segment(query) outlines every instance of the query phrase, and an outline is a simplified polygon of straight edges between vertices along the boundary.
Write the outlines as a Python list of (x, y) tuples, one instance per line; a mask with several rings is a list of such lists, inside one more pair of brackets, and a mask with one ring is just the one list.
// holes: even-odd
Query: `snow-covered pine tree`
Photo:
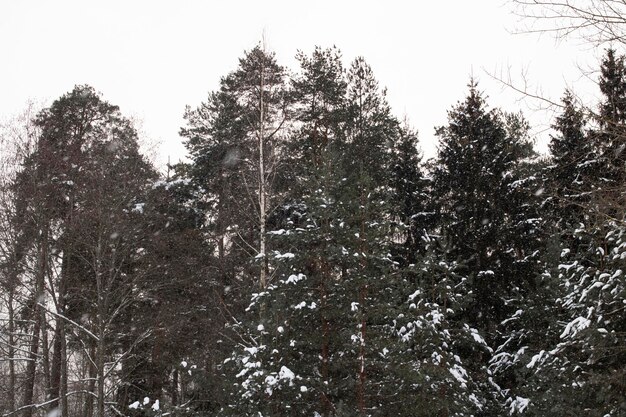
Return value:
[[(278, 196), (279, 183), (284, 170), (282, 163), (284, 140), (290, 124), (289, 113), (290, 94), (285, 69), (277, 63), (274, 54), (267, 51), (260, 45), (244, 53), (236, 70), (221, 78), (219, 89), (209, 94), (208, 100), (194, 110), (187, 108), (185, 116), (188, 124), (181, 129), (181, 136), (187, 139), (186, 145), (191, 155), (191, 163), (176, 165), (176, 187), (184, 188), (188, 198), (187, 205), (195, 208), (201, 220), (197, 226), (216, 247), (217, 263), (207, 279), (216, 279), (216, 303), (224, 324), (213, 350), (223, 352), (224, 357), (218, 359), (216, 355), (204, 364), (207, 368), (195, 373), (218, 377), (223, 360), (237, 347), (237, 339), (251, 337), (241, 322), (252, 293), (266, 287), (271, 280), (270, 272), (274, 269), (273, 258), (266, 256), (269, 249), (267, 228), (270, 215), (283, 198)], [(219, 389), (213, 380), (210, 384)]]
[[(274, 246), (282, 249), (271, 256), (283, 263), (266, 291), (256, 294), (250, 307), (254, 317), (264, 308), (263, 317), (249, 324), (256, 333), (253, 340), (231, 359), (238, 383), (231, 412), (243, 414), (259, 411), (264, 415), (385, 415), (403, 415), (403, 410), (415, 410), (424, 405), (426, 396), (414, 398), (415, 384), (410, 382), (416, 361), (408, 364), (393, 353), (408, 359), (412, 354), (405, 335), (400, 334), (399, 314), (410, 311), (409, 304), (398, 300), (408, 300), (407, 286), (391, 253), (397, 223), (389, 204), (391, 199), (392, 153), (401, 135), (399, 124), (392, 116), (369, 66), (361, 59), (356, 60), (349, 71), (347, 89), (336, 55), (316, 50), (310, 59), (302, 59), (303, 75), (293, 84), (300, 87), (299, 105), (302, 128), (295, 142), (300, 145), (301, 166), (293, 177), (298, 178), (297, 192), (282, 210), (283, 228), (271, 232)], [(457, 381), (445, 367), (446, 380)], [(420, 377), (427, 382), (431, 376), (424, 372)], [(340, 91), (345, 95), (341, 100), (336, 93)]]
[(608, 223), (601, 227), (604, 233), (601, 244), (590, 245), (588, 249), (575, 252), (564, 249), (561, 261), (554, 272), (561, 282), (560, 294), (552, 321), (546, 331), (546, 344), (540, 349), (533, 350), (526, 366), (532, 372), (528, 379), (527, 391), (530, 401), (527, 415), (538, 416), (586, 415), (592, 416), (619, 415), (624, 411), (624, 381), (626, 377), (626, 350), (624, 346), (626, 327), (623, 310), (626, 299), (626, 289), (623, 278), (623, 272), (626, 267), (626, 234), (623, 225)]
[[(573, 232), (583, 224), (585, 211), (582, 205), (589, 198), (586, 189), (589, 175), (594, 165), (587, 162), (593, 160), (595, 153), (593, 144), (585, 130), (586, 119), (582, 110), (577, 108), (575, 95), (568, 89), (562, 99), (563, 108), (552, 127), (556, 133), (551, 136), (550, 149), (552, 154), (545, 167), (537, 167), (535, 172), (543, 186), (537, 196), (541, 203), (540, 212), (543, 218), (543, 242), (540, 256), (543, 272), (536, 280), (536, 288), (518, 304), (519, 308), (502, 322), (500, 328), (503, 335), (508, 335), (508, 340), (498, 347), (490, 363), (490, 370), (495, 374), (509, 374), (517, 383), (510, 386), (508, 407), (511, 413), (525, 413), (533, 409), (555, 378), (548, 373), (538, 374), (528, 365), (536, 352), (559, 343), (559, 320), (565, 320), (559, 301), (562, 291), (559, 273), (555, 267), (558, 263), (563, 249), (577, 251), (590, 243), (579, 234)], [(542, 397), (549, 403), (548, 397)]]
[(269, 220), (273, 228), (269, 233), (276, 251), (268, 255), (278, 262), (266, 291), (254, 295), (249, 310), (248, 322), (242, 324), (252, 336), (243, 352), (234, 352), (233, 361), (225, 367), (236, 373), (236, 384), (231, 408), (224, 412), (239, 415), (252, 415), (256, 410), (266, 415), (334, 415), (341, 397), (346, 391), (336, 384), (346, 375), (339, 363), (339, 354), (344, 343), (340, 338), (343, 322), (341, 303), (336, 295), (341, 293), (341, 261), (345, 254), (336, 237), (342, 221), (337, 211), (336, 197), (344, 186), (341, 161), (344, 137), (340, 127), (344, 123), (346, 83), (339, 52), (333, 49), (316, 48), (310, 57), (299, 53), (301, 72), (293, 80), (295, 118), (300, 125), (289, 144), (287, 175), (291, 182), (287, 200)]
[(390, 337), (384, 353), (389, 362), (394, 380), (381, 387), (388, 398), (387, 403), (397, 416), (416, 415), (438, 415), (455, 416), (482, 415), (493, 401), (493, 386), (485, 379), (487, 374), (486, 364), (482, 358), (490, 355), (492, 351), (478, 330), (459, 319), (467, 302), (468, 284), (463, 265), (445, 259), (445, 244), (443, 240), (428, 240), (423, 251), (417, 255), (417, 262), (398, 271), (398, 279), (394, 280), (395, 288), (394, 301), (388, 309), (389, 314), (393, 314), (390, 326)]

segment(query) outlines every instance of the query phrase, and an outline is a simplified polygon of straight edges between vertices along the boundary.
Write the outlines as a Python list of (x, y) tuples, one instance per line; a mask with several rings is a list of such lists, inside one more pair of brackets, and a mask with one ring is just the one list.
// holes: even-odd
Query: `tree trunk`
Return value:
[(179, 402), (178, 397), (178, 371), (176, 368), (173, 373), (172, 381), (171, 394), (171, 398), (172, 404), (173, 406), (177, 406)]
[[(66, 396), (67, 392), (67, 358), (65, 334), (65, 321), (58, 316), (55, 330), (53, 352), (50, 374), (50, 387), (48, 393), (49, 399), (59, 399), (49, 404), (49, 410), (53, 410), (59, 408), (62, 417), (67, 417), (67, 400)], [(62, 315), (64, 311), (60, 310), (58, 314)]]
[[(64, 320), (57, 316), (56, 320), (56, 324), (53, 341), (53, 349), (50, 373), (50, 385), (48, 393), (49, 400), (60, 398), (61, 372), (61, 355), (62, 357), (61, 348), (61, 328)], [(52, 410), (59, 407), (59, 401), (57, 400), (49, 403), (48, 409)]]
[(98, 334), (96, 358), (97, 386), (97, 400), (96, 417), (105, 417), (105, 400), (104, 396), (105, 390), (105, 371), (104, 367), (105, 361), (105, 327), (106, 301), (104, 275), (101, 269), (102, 259), (102, 236), (100, 236), (97, 243), (94, 260), (96, 284), (97, 290), (96, 294), (97, 298), (97, 322)]
[[(367, 283), (363, 283), (359, 290), (360, 316), (361, 314), (360, 327), (360, 336), (359, 367), (358, 373), (359, 377), (358, 396), (358, 405), (360, 414), (365, 415), (366, 402), (365, 397), (366, 375), (365, 347), (366, 345), (366, 317), (365, 312), (368, 287)], [(364, 211), (366, 206), (366, 200), (365, 190), (362, 189), (360, 198), (361, 204), (361, 215), (360, 224), (359, 247), (361, 254), (368, 252), (367, 242), (365, 237), (366, 227), (365, 228), (367, 213)], [(361, 256), (361, 267), (364, 274), (367, 269), (367, 259)]]
[(262, 262), (260, 274), (260, 289), (264, 291), (267, 286), (267, 268), (268, 270), (266, 247), (266, 187), (264, 151), (265, 140), (264, 123), (264, 84), (265, 68), (262, 63), (261, 70), (261, 78), (259, 104), (260, 122), (258, 134), (259, 160), (259, 199), (260, 247), (259, 251), (262, 256)]
[[(23, 400), (23, 406), (28, 406), (33, 404), (36, 379), (36, 371), (40, 340), (40, 331), (45, 331), (45, 328), (41, 329), (43, 315), (43, 307), (39, 304), (44, 302), (45, 276), (47, 269), (47, 239), (48, 241), (47, 224), (41, 230), (38, 254), (36, 273), (35, 294), (35, 302), (32, 313), (33, 323), (33, 332), (29, 350), (28, 361), (25, 378), (25, 386)], [(33, 413), (33, 407), (24, 408), (23, 417), (32, 417)]]
[(93, 405), (94, 403), (94, 396), (91, 394), (95, 394), (96, 384), (97, 371), (96, 366), (94, 362), (96, 353), (96, 346), (95, 342), (91, 344), (90, 349), (88, 355), (89, 366), (88, 379), (88, 392), (85, 396), (85, 417), (93, 417), (94, 409)]
[[(29, 350), (28, 361), (25, 376), (25, 386), (23, 400), (23, 406), (25, 406), (33, 404), (34, 396), (34, 391), (36, 376), (36, 367), (38, 355), (40, 326), (41, 322), (39, 319), (39, 313), (40, 307), (36, 306), (33, 315), (34, 318), (33, 331)], [(33, 407), (29, 407), (23, 410), (23, 417), (32, 417), (33, 413)]]
[(62, 266), (62, 270), (59, 278), (58, 289), (58, 296), (56, 308), (58, 313), (55, 330), (54, 341), (54, 346), (51, 370), (51, 378), (49, 394), (50, 399), (58, 398), (58, 400), (50, 404), (50, 409), (59, 408), (62, 417), (67, 417), (67, 362), (65, 320), (61, 317), (65, 317), (66, 277), (69, 265), (69, 262), (66, 249), (64, 251)]
[(60, 335), (61, 339), (61, 343), (60, 348), (61, 348), (60, 379), (59, 395), (60, 399), (60, 405), (61, 417), (68, 417), (69, 415), (67, 394), (68, 392), (68, 381), (67, 358), (66, 338), (65, 327), (64, 322), (61, 327), (61, 331)]
[(49, 349), (50, 347), (48, 339), (48, 329), (46, 317), (46, 312), (44, 308), (40, 308), (41, 332), (41, 349), (42, 363), (44, 382), (44, 392), (49, 394), (50, 390), (50, 360)]
[(13, 290), (13, 286), (11, 286), (8, 296), (8, 336), (9, 376), (8, 398), (7, 399), (9, 411), (13, 411), (16, 407), (15, 398), (16, 379), (15, 370), (15, 356), (16, 352), (15, 347), (15, 334), (14, 336), (15, 328), (14, 316), (13, 299), (14, 295)]
[[(329, 321), (326, 317), (327, 300), (328, 296), (326, 285), (328, 270), (325, 260), (320, 257), (318, 260), (320, 271), (320, 307), (322, 331), (321, 362), (321, 369), (322, 383), (326, 385), (329, 375), (329, 361), (330, 329), (330, 325)], [(331, 413), (332, 405), (324, 391), (320, 391), (320, 400), (322, 407), (322, 412), (324, 417), (328, 417)]]
[(98, 346), (96, 354), (97, 386), (97, 404), (96, 417), (105, 417), (105, 371), (104, 366), (105, 360), (104, 349), (105, 351), (104, 338), (104, 332), (102, 326), (98, 335), (99, 339), (97, 344)]
[(358, 402), (359, 412), (361, 415), (365, 415), (365, 406), (366, 408), (365, 395), (366, 376), (365, 359), (366, 321), (364, 312), (367, 289), (367, 285), (363, 285), (360, 290), (360, 295), (359, 299), (361, 307), (360, 308), (361, 312), (360, 335), (361, 339), (360, 343), (359, 362), (359, 373)]

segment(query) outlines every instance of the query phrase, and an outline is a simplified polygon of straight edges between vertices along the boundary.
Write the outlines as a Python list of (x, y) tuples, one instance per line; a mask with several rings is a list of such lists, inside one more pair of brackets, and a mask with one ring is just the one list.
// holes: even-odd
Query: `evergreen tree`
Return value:
[[(578, 155), (576, 179), (571, 187), (559, 189), (558, 199), (576, 203), (574, 222), (558, 222), (560, 234), (571, 237), (560, 242), (560, 257), (549, 271), (560, 283), (555, 296), (556, 302), (550, 314), (552, 318), (545, 326), (549, 336), (543, 345), (534, 349), (526, 367), (532, 371), (528, 390), (531, 401), (528, 410), (529, 414), (540, 416), (577, 415), (583, 414), (592, 416), (619, 415), (624, 411), (623, 397), (624, 383), (624, 316), (618, 306), (624, 303), (624, 284), (620, 278), (624, 267), (623, 240), (623, 222), (624, 204), (619, 195), (624, 193), (624, 182), (618, 180), (623, 172), (619, 165), (620, 152), (616, 152), (615, 144), (619, 143), (623, 126), (623, 100), (624, 66), (623, 60), (610, 49), (602, 62), (600, 89), (604, 95), (597, 121), (599, 129), (591, 130), (586, 148), (592, 150)], [(551, 173), (564, 173), (571, 169), (570, 158), (556, 152)], [(566, 119), (565, 114), (556, 122), (563, 133)], [(565, 210), (561, 215), (566, 219), (572, 214)], [(572, 135), (576, 142), (580, 140), (579, 135)], [(560, 178), (553, 174), (557, 184)]]
[[(17, 184), (26, 211), (33, 213), (40, 238), (37, 244), (39, 253), (35, 310), (54, 318), (54, 333), (51, 358), (44, 361), (44, 370), (50, 382), (47, 388), (51, 406), (60, 409), (62, 415), (68, 415), (68, 376), (70, 348), (83, 352), (90, 360), (89, 382), (85, 388), (84, 414), (105, 416), (105, 385), (112, 387), (121, 380), (113, 365), (131, 352), (137, 339), (125, 346), (120, 343), (122, 338), (118, 332), (122, 315), (133, 305), (132, 294), (145, 288), (144, 274), (131, 267), (138, 251), (141, 224), (137, 222), (133, 209), (156, 176), (155, 172), (139, 153), (137, 134), (130, 121), (122, 116), (117, 107), (106, 102), (90, 86), (76, 86), (73, 90), (57, 100), (48, 108), (39, 113), (34, 122), (41, 130), (34, 154), (27, 160)], [(49, 356), (47, 341), (48, 324), (41, 325), (41, 341), (43, 354)], [(25, 390), (24, 403), (31, 404), (33, 400), (32, 387)], [(32, 351), (36, 353), (37, 335), (33, 340)], [(37, 365), (34, 361), (28, 372), (34, 372)]]
[[(616, 56), (614, 49), (609, 49), (601, 64), (601, 75), (599, 81), (599, 87), (604, 96), (599, 108), (598, 121), (599, 129), (594, 134), (598, 157), (598, 175), (603, 179), (603, 183), (593, 194), (594, 204), (605, 205), (618, 199), (622, 189), (622, 185), (626, 182), (626, 66), (624, 56)], [(610, 211), (605, 210), (606, 214), (623, 219), (623, 214), (619, 206)]]
[(600, 90), (604, 96), (604, 100), (600, 105), (598, 117), (601, 126), (609, 129), (616, 128), (626, 120), (626, 71), (624, 57), (616, 55), (615, 49), (607, 49), (606, 54), (601, 63), (599, 86)]
[(216, 245), (216, 268), (209, 274), (216, 283), (214, 290), (223, 329), (218, 331), (229, 336), (214, 339), (213, 351), (222, 353), (221, 361), (216, 355), (210, 355), (213, 365), (202, 369), (222, 382), (217, 365), (233, 350), (233, 327), (239, 320), (254, 288), (263, 288), (268, 285), (274, 267), (269, 256), (267, 227), (272, 220), (270, 216), (283, 197), (279, 195), (279, 189), (284, 190), (283, 180), (285, 169), (282, 163), (285, 131), (290, 124), (289, 115), (290, 97), (284, 68), (277, 64), (274, 55), (257, 46), (241, 58), (237, 69), (221, 79), (219, 89), (209, 94), (208, 100), (195, 110), (187, 109), (185, 116), (187, 125), (180, 130), (191, 156), (191, 163), (177, 165), (176, 183), (181, 196), (187, 196), (186, 204), (195, 208), (198, 229), (205, 235), (210, 245)]
[(462, 309), (455, 312), (454, 320), (476, 329), (487, 345), (481, 352), (464, 351), (460, 356), (467, 364), (468, 373), (477, 381), (476, 392), (484, 401), (479, 415), (501, 415), (507, 407), (515, 407), (516, 397), (509, 397), (523, 381), (517, 371), (520, 366), (517, 358), (527, 345), (535, 343), (542, 336), (536, 320), (543, 311), (536, 295), (540, 288), (550, 284), (541, 278), (541, 252), (545, 221), (541, 216), (539, 203), (543, 188), (532, 158), (532, 147), (528, 137), (528, 125), (520, 115), (503, 113), (498, 110), (489, 110), (475, 83), (471, 83), (468, 96), (448, 113), (448, 125), (437, 130), (440, 139), (439, 158), (433, 172), (435, 194), (439, 212), (439, 228), (447, 244), (443, 260), (458, 263), (457, 274), (465, 279), (462, 283), (466, 293), (462, 295)]
[[(188, 411), (214, 411), (223, 400), (220, 374), (217, 370), (217, 363), (221, 362), (223, 355), (219, 348), (220, 333), (224, 326), (216, 294), (220, 288), (212, 272), (217, 268), (217, 261), (213, 253), (215, 247), (207, 243), (197, 227), (197, 213), (185, 204), (186, 198), (181, 195), (188, 188), (176, 182), (159, 181), (143, 196), (143, 201), (132, 208), (141, 226), (140, 247), (133, 263), (134, 270), (145, 275), (145, 280), (151, 284), (137, 295), (132, 306), (125, 312), (120, 332), (123, 346), (134, 346), (138, 353), (122, 359), (121, 381), (116, 399), (122, 408), (132, 415), (144, 415), (125, 407), (147, 397), (152, 401), (143, 408), (150, 409), (158, 399), (161, 409), (172, 408), (182, 414), (176, 407), (183, 404)], [(203, 383), (193, 386), (190, 375), (192, 365), (195, 382), (202, 378)], [(147, 328), (152, 330), (151, 337), (140, 338)], [(183, 367), (181, 363), (188, 363), (190, 367)]]
[(517, 116), (503, 114), (497, 110), (489, 110), (473, 81), (467, 98), (448, 113), (448, 125), (437, 130), (440, 141), (438, 163), (434, 171), (434, 188), (438, 201), (441, 218), (440, 229), (450, 242), (448, 257), (466, 265), (471, 283), (471, 295), (474, 300), (466, 313), (470, 321), (493, 334), (494, 325), (506, 316), (507, 310), (505, 300), (516, 286), (522, 284), (526, 277), (511, 274), (516, 262), (529, 254), (527, 249), (515, 244), (520, 232), (525, 234), (532, 233), (532, 221), (524, 227), (517, 217), (520, 207), (515, 195), (526, 185), (524, 179), (519, 177), (518, 169), (523, 160), (532, 155), (532, 148), (526, 135), (527, 125)]
[(574, 95), (568, 89), (562, 99), (563, 109), (552, 127), (556, 131), (556, 135), (551, 136), (550, 148), (552, 161), (545, 173), (546, 207), (550, 212), (554, 227), (566, 246), (570, 248), (574, 246), (572, 231), (578, 227), (584, 220), (583, 215), (584, 211), (583, 204), (588, 201), (589, 182), (594, 166), (593, 160), (596, 153), (594, 144), (585, 130), (586, 121), (582, 110), (576, 107)]
[[(219, 91), (210, 94), (208, 101), (193, 111), (188, 109), (186, 115), (188, 126), (181, 130), (181, 135), (187, 139), (186, 145), (191, 153), (192, 164), (179, 167), (181, 177), (188, 176), (195, 190), (193, 199), (198, 208), (206, 213), (206, 222), (203, 226), (217, 244), (225, 287), (248, 288), (247, 284), (235, 278), (241, 274), (229, 259), (248, 255), (259, 255), (261, 272), (256, 284), (262, 287), (266, 284), (269, 265), (264, 255), (266, 243), (266, 228), (269, 214), (280, 199), (276, 192), (283, 170), (280, 159), (282, 152), (284, 131), (288, 124), (288, 108), (290, 96), (287, 91), (284, 69), (277, 64), (274, 56), (258, 46), (245, 54), (240, 61), (238, 69), (221, 80)], [(247, 274), (253, 273), (248, 267)]]
[[(456, 262), (445, 260), (445, 243), (441, 240), (428, 240), (426, 248), (418, 257), (416, 264), (401, 270), (394, 303), (395, 309), (388, 309), (394, 312), (391, 328), (391, 335), (387, 342), (387, 355), (393, 374), (393, 380), (388, 380), (383, 388), (392, 400), (388, 403), (398, 416), (413, 415), (442, 415), (453, 416), (482, 415), (492, 407), (494, 382), (485, 380), (488, 374), (484, 357), (488, 357), (492, 351), (478, 329), (472, 327), (459, 318), (467, 304), (468, 282), (463, 265)], [(395, 389), (395, 394), (389, 390), (399, 386), (404, 389)]]
[(555, 183), (556, 192), (560, 195), (576, 189), (576, 184), (582, 180), (581, 166), (580, 165), (584, 160), (589, 149), (589, 142), (584, 130), (586, 121), (582, 110), (576, 107), (575, 98), (571, 91), (567, 90), (562, 99), (563, 108), (562, 112), (557, 118), (552, 127), (558, 134), (551, 136), (550, 148), (552, 159), (554, 166), (550, 175)]
[[(294, 118), (301, 126), (297, 134), (293, 135), (287, 146), (289, 168), (287, 172), (291, 180), (288, 184), (295, 196), (300, 195), (300, 188), (306, 192), (309, 180), (316, 181), (323, 171), (323, 162), (328, 160), (326, 156), (328, 149), (338, 146), (338, 142), (343, 140), (342, 126), (345, 122), (346, 94), (347, 85), (340, 52), (336, 48), (326, 49), (316, 47), (310, 57), (300, 51), (296, 57), (300, 64), (301, 72), (292, 79), (292, 91), (294, 102)], [(303, 187), (298, 187), (301, 183), (305, 183)]]
[[(293, 84), (304, 88), (293, 92), (301, 100), (297, 106), (303, 127), (295, 141), (301, 145), (303, 171), (298, 170), (298, 196), (282, 209), (283, 228), (271, 232), (276, 245), (285, 251), (272, 254), (284, 264), (277, 271), (277, 280), (264, 291), (254, 296), (249, 310), (263, 313), (260, 320), (251, 323), (255, 343), (233, 356), (234, 370), (240, 379), (233, 412), (243, 414), (259, 411), (272, 415), (351, 415), (356, 411), (363, 415), (385, 415), (407, 398), (414, 385), (402, 385), (407, 389), (400, 394), (389, 389), (406, 366), (387, 357), (394, 343), (399, 346), (403, 343), (392, 323), (397, 312), (397, 294), (405, 291), (390, 253), (392, 241), (388, 233), (393, 230), (388, 202), (390, 190), (391, 154), (400, 133), (398, 121), (390, 115), (388, 106), (369, 68), (362, 59), (357, 59), (350, 69), (346, 90), (336, 55), (329, 51), (316, 50), (310, 59), (301, 59), (303, 72)], [(311, 323), (319, 323), (320, 330), (311, 332)], [(344, 102), (336, 95), (345, 90)]]
[(399, 244), (396, 250), (395, 257), (399, 262), (416, 263), (418, 252), (423, 252), (427, 238), (427, 231), (432, 229), (434, 213), (431, 201), (430, 182), (422, 170), (421, 163), (421, 155), (417, 147), (418, 143), (417, 134), (404, 126), (400, 132), (400, 136), (394, 144), (391, 157), (390, 184), (390, 191), (389, 195), (392, 211), (399, 234), (393, 237)]

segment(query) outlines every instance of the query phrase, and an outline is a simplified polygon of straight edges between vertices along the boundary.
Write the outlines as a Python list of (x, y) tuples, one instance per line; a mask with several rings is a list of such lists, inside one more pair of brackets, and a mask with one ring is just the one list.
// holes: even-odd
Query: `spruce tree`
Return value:
[[(589, 132), (586, 146), (589, 150), (578, 157), (576, 179), (570, 188), (559, 188), (557, 198), (575, 204), (576, 216), (571, 223), (558, 222), (560, 234), (571, 237), (560, 242), (560, 259), (547, 271), (560, 282), (547, 332), (550, 336), (542, 347), (534, 349), (526, 367), (532, 371), (529, 414), (541, 416), (576, 415), (582, 414), (591, 416), (620, 415), (624, 409), (623, 395), (624, 385), (624, 316), (621, 312), (624, 301), (623, 269), (626, 257), (623, 253), (624, 230), (623, 223), (624, 203), (618, 195), (623, 194), (624, 182), (619, 179), (623, 172), (619, 164), (620, 154), (614, 146), (621, 140), (623, 125), (624, 67), (623, 58), (616, 56), (615, 51), (609, 50), (601, 65), (600, 88), (604, 96), (597, 119), (597, 127)], [(571, 168), (568, 157), (555, 152), (553, 173), (568, 172)], [(565, 115), (557, 120), (557, 127), (564, 126)], [(566, 211), (562, 215), (566, 219), (572, 214)], [(560, 178), (555, 175), (554, 182), (558, 183)]]
[(398, 229), (399, 234), (392, 239), (399, 240), (394, 255), (400, 263), (411, 264), (416, 262), (418, 252), (423, 253), (428, 232), (432, 229), (434, 214), (431, 199), (430, 181), (426, 176), (421, 165), (422, 157), (418, 149), (418, 143), (417, 134), (406, 127), (402, 127), (398, 139), (393, 146), (390, 164), (390, 187), (389, 198), (395, 225)]
[[(598, 120), (599, 129), (594, 135), (596, 143), (599, 163), (599, 169), (598, 173), (603, 179), (602, 189), (594, 193), (595, 204), (606, 205), (618, 199), (626, 179), (626, 64), (624, 55), (616, 56), (616, 50), (609, 49), (601, 64), (601, 74), (598, 85), (604, 97), (599, 109)], [(614, 207), (606, 213), (623, 220), (623, 213), (619, 212), (620, 207)]]
[(448, 113), (448, 125), (437, 130), (440, 141), (437, 166), (434, 171), (434, 188), (438, 201), (441, 219), (440, 227), (443, 234), (450, 242), (449, 259), (465, 264), (471, 281), (471, 296), (474, 300), (466, 313), (468, 319), (493, 335), (494, 325), (507, 315), (506, 299), (510, 293), (524, 278), (509, 274), (516, 261), (527, 254), (526, 250), (515, 245), (515, 236), (520, 230), (514, 230), (519, 221), (516, 217), (519, 206), (514, 196), (524, 184), (517, 170), (524, 159), (531, 156), (532, 148), (526, 135), (527, 125), (517, 116), (503, 114), (497, 110), (488, 110), (485, 101), (472, 81), (467, 98)]
[(551, 175), (555, 184), (555, 192), (560, 195), (575, 191), (578, 182), (582, 181), (581, 165), (590, 149), (589, 142), (584, 130), (586, 122), (582, 109), (576, 107), (575, 97), (569, 89), (565, 93), (561, 100), (563, 107), (561, 114), (556, 119), (552, 127), (557, 134), (551, 136), (550, 149), (553, 165)]
[(453, 320), (471, 326), (488, 345), (481, 351), (462, 350), (461, 359), (467, 362), (468, 373), (478, 382), (476, 392), (484, 401), (479, 415), (499, 415), (515, 401), (508, 396), (522, 381), (516, 374), (518, 352), (538, 338), (540, 331), (534, 323), (542, 310), (533, 307), (535, 292), (544, 284), (541, 278), (541, 252), (544, 220), (539, 213), (539, 196), (543, 191), (533, 160), (532, 147), (528, 137), (528, 125), (520, 115), (504, 113), (498, 110), (489, 110), (475, 83), (471, 82), (468, 96), (448, 113), (448, 125), (437, 130), (440, 141), (438, 157), (433, 173), (434, 189), (439, 214), (438, 227), (446, 244), (442, 258), (446, 263), (455, 262), (457, 275), (464, 280), (458, 283), (466, 292), (461, 295), (461, 309), (456, 311)]

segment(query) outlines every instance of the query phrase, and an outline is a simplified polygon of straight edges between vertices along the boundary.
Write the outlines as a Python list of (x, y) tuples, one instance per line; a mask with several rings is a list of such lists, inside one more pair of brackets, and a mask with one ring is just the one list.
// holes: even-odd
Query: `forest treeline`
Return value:
[(296, 55), (300, 68), (291, 73), (261, 46), (248, 51), (203, 102), (187, 108), (180, 132), (190, 156), (163, 174), (141, 154), (135, 125), (90, 86), (78, 86), (43, 109), (4, 124), (1, 138), (0, 201), (0, 416), (327, 416), (626, 416), (626, 65), (624, 56), (609, 48), (599, 64), (599, 103), (580, 103), (574, 91), (566, 91), (553, 125), (549, 157), (536, 154), (528, 124), (522, 115), (490, 107), (476, 82), (471, 79), (464, 98), (450, 108), (446, 125), (437, 128), (438, 152), (435, 159), (422, 161), (416, 132), (393, 113), (369, 65), (360, 57), (346, 67), (338, 49), (320, 49)]

